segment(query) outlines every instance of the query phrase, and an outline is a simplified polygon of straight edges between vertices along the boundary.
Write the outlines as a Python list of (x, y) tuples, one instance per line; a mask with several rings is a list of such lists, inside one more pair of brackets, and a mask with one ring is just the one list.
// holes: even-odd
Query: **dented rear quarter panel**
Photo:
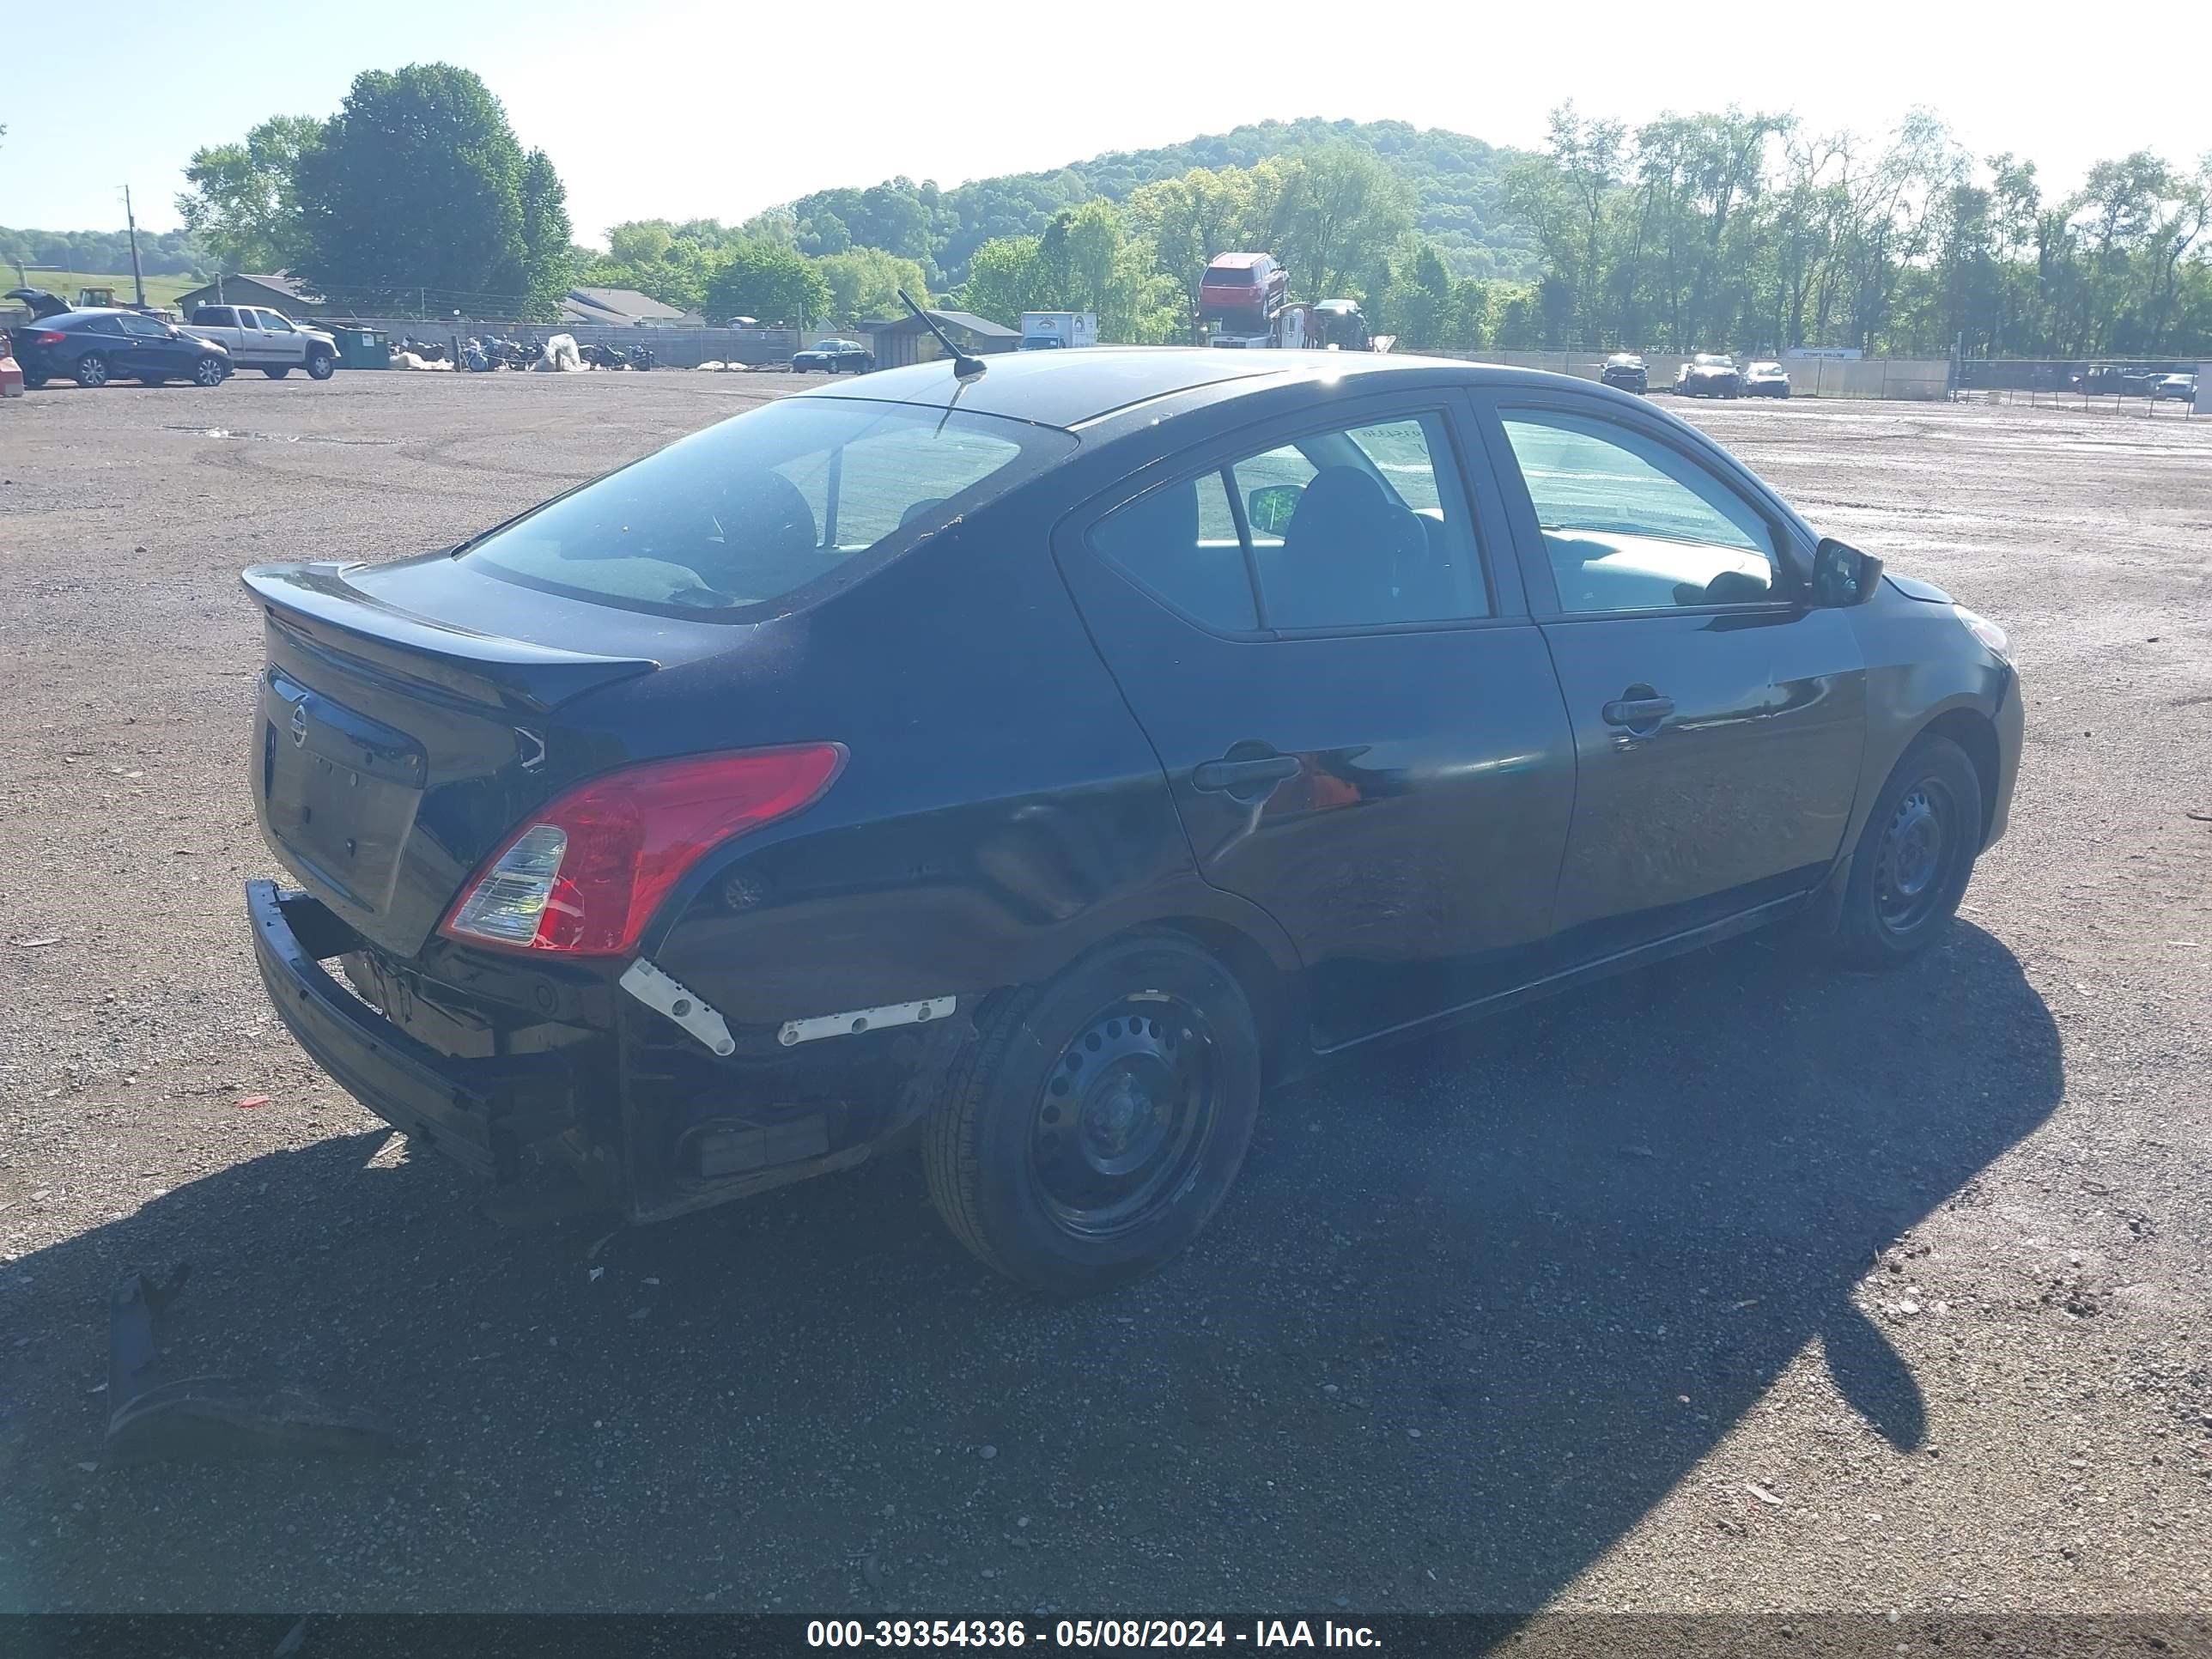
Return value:
[(1238, 927), (1288, 965), (1289, 946), (1262, 913), (1200, 881), (1156, 757), (1085, 635), (1045, 546), (1054, 505), (1065, 496), (1027, 489), (954, 526), (834, 600), (763, 627), (744, 648), (623, 688), (627, 717), (653, 724), (717, 720), (718, 730), (671, 749), (830, 739), (847, 747), (843, 772), (816, 806), (711, 854), (687, 878), (643, 940), (646, 953), (736, 1022), (752, 1025), (949, 994), (966, 995), (1043, 978), (1095, 942), (1149, 921), (1183, 915)]

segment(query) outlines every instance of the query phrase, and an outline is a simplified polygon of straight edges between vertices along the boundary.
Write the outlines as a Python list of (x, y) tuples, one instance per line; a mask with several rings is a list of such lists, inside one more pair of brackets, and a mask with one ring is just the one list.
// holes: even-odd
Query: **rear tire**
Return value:
[(989, 1267), (1034, 1288), (1061, 1297), (1090, 1294), (1158, 1267), (1184, 1249), (1208, 1223), (1236, 1181), (1256, 1120), (1261, 1069), (1256, 1022), (1240, 984), (1224, 966), (1188, 939), (1164, 933), (1132, 936), (1102, 945), (1046, 984), (1008, 993), (988, 1011), (947, 1080), (947, 1095), (924, 1129), (925, 1170), (932, 1198), (957, 1238)]
[(263, 372), (271, 380), (280, 380), (285, 378), (290, 371), (290, 365), (265, 367)]
[(78, 360), (74, 368), (73, 376), (77, 385), (87, 389), (94, 389), (105, 386), (110, 380), (110, 367), (105, 356), (98, 351), (87, 353)]
[(1907, 747), (1878, 796), (1855, 848), (1834, 940), (1835, 954), (1850, 965), (1877, 970), (1903, 966), (1927, 949), (1941, 935), (1959, 906), (1980, 849), (1984, 822), (1980, 777), (1963, 750), (1946, 737), (1925, 732)]

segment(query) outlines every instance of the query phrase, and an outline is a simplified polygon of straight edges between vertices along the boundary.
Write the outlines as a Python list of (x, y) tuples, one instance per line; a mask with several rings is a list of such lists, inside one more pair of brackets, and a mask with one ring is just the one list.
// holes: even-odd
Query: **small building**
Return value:
[(318, 318), (336, 312), (304, 280), (281, 270), (259, 274), (228, 274), (210, 283), (179, 295), (174, 307), (187, 319), (197, 306), (218, 304), (257, 306), (276, 310), (295, 319)]
[(574, 288), (563, 297), (560, 317), (563, 323), (617, 325), (654, 325), (700, 326), (704, 320), (698, 315), (662, 303), (636, 290), (607, 288)]
[[(859, 327), (868, 336), (878, 368), (890, 368), (938, 360), (945, 354), (922, 319), (912, 315), (863, 323)], [(1014, 350), (1019, 346), (1020, 331), (965, 312), (933, 309), (927, 313), (964, 349), (979, 356)]]

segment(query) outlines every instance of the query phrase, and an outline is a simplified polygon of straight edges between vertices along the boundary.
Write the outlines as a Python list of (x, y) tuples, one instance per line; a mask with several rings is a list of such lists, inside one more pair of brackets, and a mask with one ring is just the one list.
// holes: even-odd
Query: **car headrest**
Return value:
[(721, 520), (725, 542), (732, 548), (770, 556), (812, 551), (817, 545), (817, 528), (810, 506), (797, 486), (776, 472), (763, 471), (737, 475), (723, 487)]
[(1402, 574), (1425, 563), (1428, 538), (1416, 514), (1392, 498), (1372, 475), (1353, 465), (1323, 467), (1306, 486), (1283, 534), (1279, 583), (1269, 586), (1270, 617), (1288, 627), (1389, 620), (1396, 609), (1394, 587)]

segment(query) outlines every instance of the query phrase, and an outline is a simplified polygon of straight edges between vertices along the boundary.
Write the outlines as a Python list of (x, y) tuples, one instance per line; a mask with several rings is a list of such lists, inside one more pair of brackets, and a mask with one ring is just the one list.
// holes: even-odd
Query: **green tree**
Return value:
[(901, 258), (878, 248), (860, 246), (822, 258), (814, 264), (830, 289), (831, 298), (827, 315), (842, 325), (854, 325), (866, 319), (904, 314), (896, 295), (902, 288), (925, 307), (932, 302), (922, 267), (916, 260)]
[[(435, 64), (362, 73), (300, 165), (301, 204), (306, 235), (301, 269), (332, 296), (353, 301), (411, 302), (419, 295), (435, 307), (495, 312), (526, 307), (548, 273), (532, 267), (568, 246), (564, 210), (559, 242), (533, 251), (528, 240), (524, 185), (526, 161), (501, 106), (474, 72)], [(542, 235), (554, 222), (542, 177), (538, 192)]]
[(1300, 157), (1285, 170), (1284, 187), (1273, 215), (1278, 247), (1289, 268), (1293, 286), (1316, 300), (1337, 296), (1368, 249), (1391, 243), (1413, 228), (1413, 198), (1404, 181), (1373, 154), (1349, 144), (1334, 144)]
[(1035, 234), (994, 239), (977, 246), (970, 258), (968, 278), (957, 295), (961, 308), (1008, 327), (1018, 326), (1021, 312), (1032, 309), (1058, 309), (1057, 295), (1048, 289), (1048, 277), (1040, 257), (1042, 239)]
[(560, 316), (560, 305), (573, 281), (575, 265), (572, 250), (572, 226), (565, 204), (565, 190), (549, 157), (540, 149), (532, 149), (526, 155), (520, 181), (526, 319), (548, 322)]
[(1250, 167), (1199, 168), (1138, 188), (1128, 198), (1124, 216), (1132, 233), (1148, 240), (1153, 249), (1156, 269), (1180, 286), (1185, 315), (1195, 317), (1203, 273), (1214, 256), (1228, 251), (1258, 251), (1271, 240), (1276, 210), (1284, 191), (1286, 168), (1273, 161)]
[(791, 248), (770, 243), (740, 241), (725, 251), (705, 290), (706, 315), (718, 322), (738, 315), (751, 316), (765, 323), (810, 326), (829, 313), (832, 301), (831, 289), (815, 263)]
[(176, 209), (186, 226), (224, 267), (234, 271), (264, 272), (288, 269), (299, 263), (305, 253), (299, 177), (303, 155), (320, 144), (325, 124), (311, 116), (275, 116), (256, 126), (240, 142), (196, 149), (184, 171), (191, 188), (175, 198)]
[(608, 233), (610, 257), (616, 263), (637, 265), (661, 263), (677, 244), (669, 222), (662, 219), (628, 222), (611, 228)]

